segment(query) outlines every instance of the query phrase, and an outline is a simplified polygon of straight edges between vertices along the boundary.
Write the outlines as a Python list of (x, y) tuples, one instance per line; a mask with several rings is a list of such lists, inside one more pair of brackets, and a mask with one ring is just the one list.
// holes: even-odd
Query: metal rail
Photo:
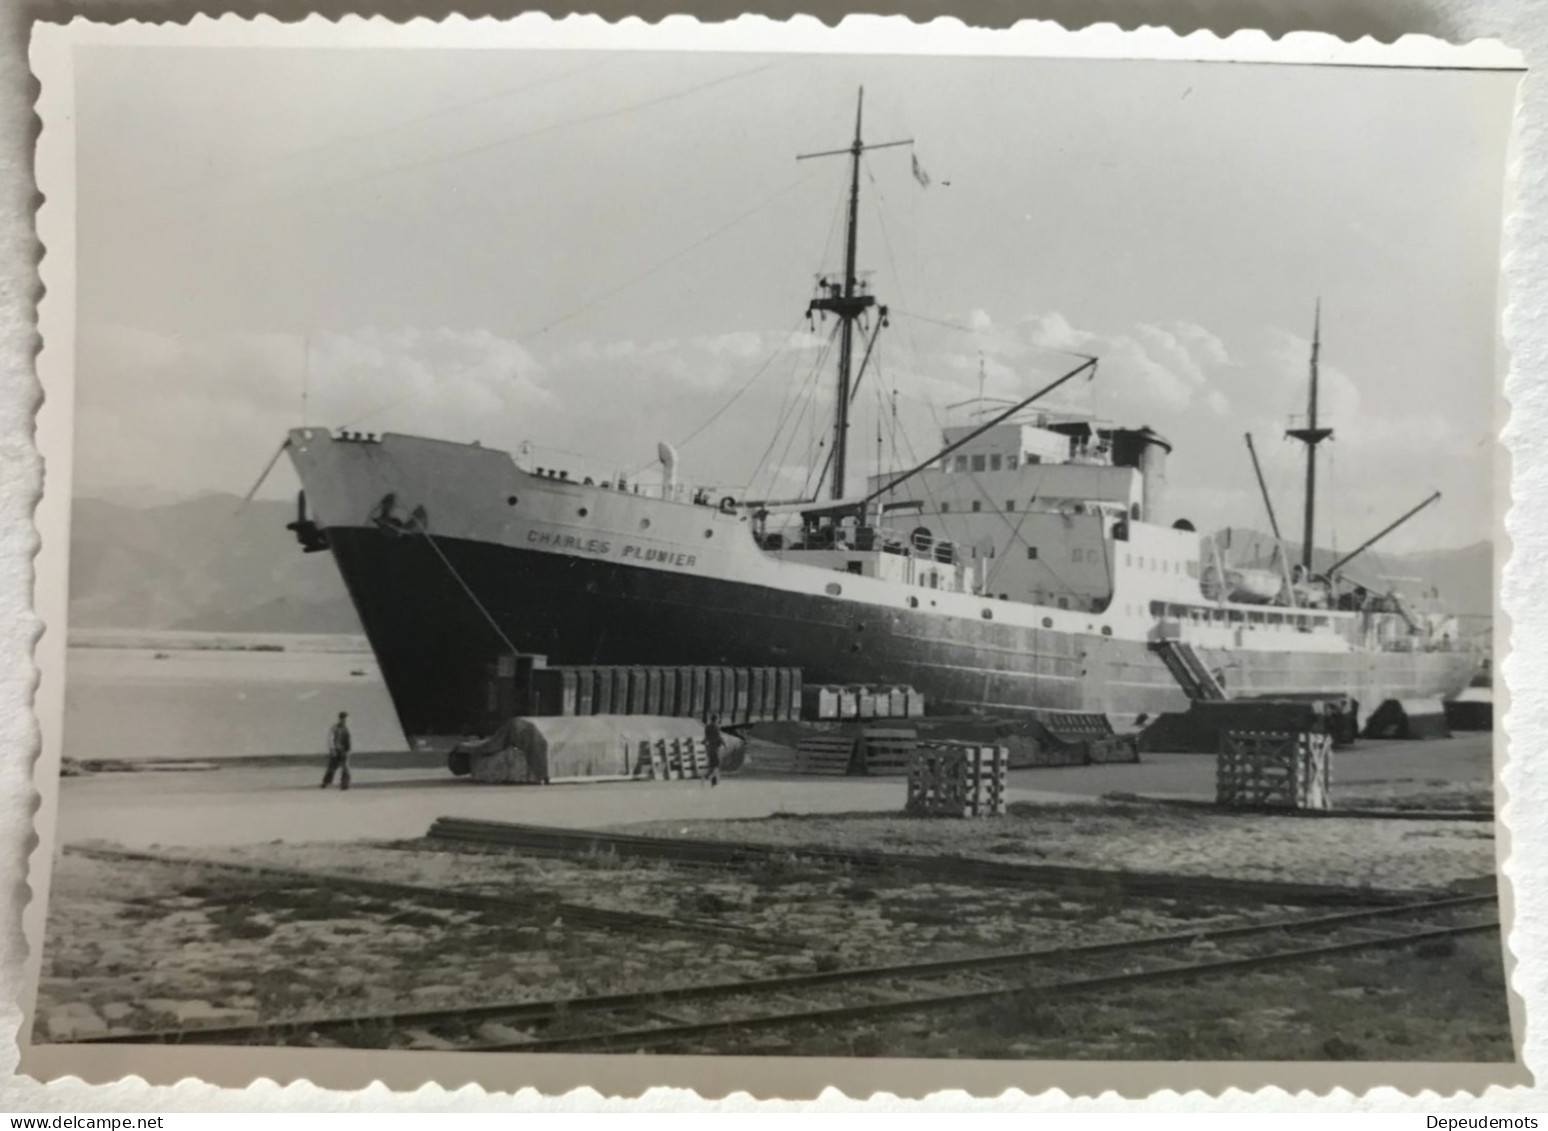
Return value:
[[(462, 1042), (460, 1047), (485, 1051), (560, 1049), (658, 1043), (738, 1028), (744, 1029), (933, 1009), (1021, 992), (1024, 987), (1001, 984), (990, 989), (708, 1021), (636, 1025), (635, 1018), (656, 1016), (655, 1009), (698, 1002), (767, 999), (832, 988), (950, 979), (1003, 971), (1003, 976), (1022, 977), (1030, 970), (1116, 955), (1244, 941), (1282, 934), (1333, 931), (1423, 915), (1444, 915), (1496, 902), (1495, 894), (1454, 897), (1336, 914), (1253, 923), (1072, 946), (1009, 951), (963, 958), (862, 967), (551, 1001), (516, 1002), (300, 1019), (239, 1026), (120, 1033), (86, 1039), (90, 1043), (286, 1044), (447, 1025), (463, 1031), (490, 1021), (550, 1027), (580, 1016), (616, 1014), (620, 1023), (602, 1032), (556, 1036), (526, 1042)], [(1189, 969), (1200, 975), (1292, 960), (1284, 954), (1313, 957), (1373, 947), (1397, 946), (1467, 930), (1490, 929), (1488, 924), (1420, 933), (1389, 935), (1278, 955), (1089, 978), (1078, 977), (1035, 987), (1038, 992), (1065, 994), (1181, 976)]]
[(68, 853), (95, 859), (198, 867), (288, 883), (355, 891), (380, 898), (413, 900), (461, 910), (480, 910), (526, 919), (551, 920), (557, 917), (576, 925), (591, 928), (715, 939), (755, 950), (797, 953), (806, 951), (810, 944), (803, 940), (781, 938), (762, 931), (734, 928), (711, 922), (600, 908), (540, 896), (520, 899), (450, 888), (434, 888), (351, 875), (284, 867), (202, 859), (144, 851), (71, 844), (64, 849)]
[(876, 1002), (647, 1027), (546, 1040), (473, 1046), (469, 1051), (561, 1052), (578, 1050), (599, 1051), (623, 1048), (636, 1051), (706, 1037), (877, 1018), (893, 1015), (1003, 1003), (1010, 999), (1028, 996), (1049, 999), (1196, 979), (1254, 972), (1363, 951), (1400, 948), (1443, 939), (1499, 930), (1499, 921), (1491, 920), (1372, 939), (1364, 939), (1222, 960), (1071, 979), (1032, 986), (1001, 985), (992, 988)]
[(1094, 869), (1059, 865), (1021, 864), (967, 857), (873, 852), (577, 830), (458, 818), (439, 818), (428, 832), (430, 839), (482, 844), (536, 855), (573, 856), (601, 852), (691, 866), (720, 868), (765, 866), (771, 862), (795, 860), (847, 870), (949, 879), (988, 885), (1111, 890), (1138, 897), (1209, 899), (1222, 904), (1237, 901), (1291, 905), (1361, 906), (1411, 903), (1418, 893), (1376, 889)]

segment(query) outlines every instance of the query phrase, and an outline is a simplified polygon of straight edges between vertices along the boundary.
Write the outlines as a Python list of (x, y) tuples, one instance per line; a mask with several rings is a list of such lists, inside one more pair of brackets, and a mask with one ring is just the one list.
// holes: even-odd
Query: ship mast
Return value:
[[(868, 145), (863, 142), (863, 86), (858, 95), (854, 141), (845, 149), (798, 155), (799, 160), (843, 154), (851, 158), (849, 196), (847, 214), (844, 273), (842, 281), (821, 280), (819, 287), (823, 293), (809, 304), (808, 315), (815, 312), (832, 313), (840, 319), (840, 344), (836, 401), (831, 456), (833, 474), (830, 494), (832, 499), (842, 499), (845, 495), (847, 463), (847, 443), (851, 398), (854, 325), (876, 302), (874, 295), (860, 293), (856, 272), (860, 162), (862, 154), (868, 150), (912, 145), (912, 139)], [(886, 307), (881, 307), (878, 313), (885, 319)]]
[(1314, 333), (1311, 350), (1309, 402), (1306, 428), (1287, 430), (1286, 435), (1306, 445), (1307, 456), (1302, 563), (1303, 571), (1307, 576), (1311, 576), (1314, 551), (1314, 526), (1316, 483), (1316, 451), (1319, 444), (1333, 435), (1333, 429), (1318, 427), (1319, 360), (1320, 348), (1320, 299), (1318, 299), (1314, 317)]

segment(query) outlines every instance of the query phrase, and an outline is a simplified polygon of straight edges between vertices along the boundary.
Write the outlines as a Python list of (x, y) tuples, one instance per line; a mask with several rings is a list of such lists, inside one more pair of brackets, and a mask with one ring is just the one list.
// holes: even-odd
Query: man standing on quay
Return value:
[(328, 739), (329, 755), (326, 772), (321, 785), (325, 789), (331, 785), (336, 771), (340, 776), (340, 790), (349, 790), (351, 779), (349, 764), (349, 756), (351, 748), (351, 736), (347, 724), (347, 712), (340, 712), (338, 720), (330, 730)]

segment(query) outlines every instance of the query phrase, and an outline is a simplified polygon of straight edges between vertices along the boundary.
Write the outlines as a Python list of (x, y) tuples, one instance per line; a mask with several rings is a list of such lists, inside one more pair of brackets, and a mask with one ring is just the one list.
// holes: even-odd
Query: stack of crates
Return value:
[(874, 776), (908, 774), (917, 746), (917, 732), (911, 728), (871, 726), (863, 728), (859, 740), (859, 764), (864, 774)]
[(922, 694), (911, 687), (890, 685), (886, 686), (856, 685), (810, 685), (800, 692), (800, 718), (809, 721), (847, 721), (921, 717), (924, 713), (924, 700)]
[(717, 715), (722, 726), (739, 726), (757, 722), (794, 721), (801, 717), (803, 685), (800, 668), (665, 667), (641, 666), (578, 666), (538, 667), (531, 671), (526, 713), (536, 716), (638, 715), (703, 719)]
[(702, 742), (693, 738), (645, 740), (639, 741), (634, 768), (634, 777), (653, 780), (694, 780), (707, 778), (709, 773), (708, 751)]

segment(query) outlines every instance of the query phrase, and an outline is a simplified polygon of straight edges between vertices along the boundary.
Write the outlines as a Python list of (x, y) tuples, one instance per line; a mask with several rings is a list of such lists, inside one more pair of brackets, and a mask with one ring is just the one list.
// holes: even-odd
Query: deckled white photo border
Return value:
[[(587, 1086), (604, 1095), (638, 1095), (653, 1086), (689, 1087), (708, 1098), (742, 1091), (759, 1097), (808, 1098), (833, 1085), (852, 1097), (880, 1092), (911, 1098), (950, 1088), (990, 1097), (1013, 1087), (1033, 1094), (1054, 1087), (1069, 1095), (1142, 1097), (1169, 1091), (1279, 1088), (1323, 1094), (1337, 1087), (1361, 1094), (1376, 1086), (1443, 1095), (1530, 1082), (1522, 1066), (1410, 1064), (1194, 1064), (841, 1060), (837, 1059), (542, 1056), (140, 1046), (30, 1046), (26, 1040), (38, 974), (55, 828), (63, 689), (73, 390), (74, 241), (73, 50), (92, 45), (273, 46), (339, 48), (590, 49), (791, 52), (1166, 60), (1410, 68), (1521, 69), (1522, 57), (1496, 40), (1457, 45), (1411, 35), (1389, 45), (1300, 32), (1276, 41), (1260, 33), (1176, 35), (1163, 27), (1125, 32), (1109, 25), (1070, 31), (1050, 22), (1024, 23), (1006, 31), (972, 28), (952, 19), (919, 25), (900, 17), (849, 17), (833, 29), (808, 16), (781, 23), (752, 15), (718, 25), (672, 16), (659, 24), (531, 14), (503, 22), (454, 18), (438, 23), (348, 17), (336, 23), (313, 17), (301, 23), (198, 17), (186, 24), (38, 24), (29, 55), (40, 86), (36, 177), (44, 200), (36, 223), (44, 250), (39, 327), (44, 347), (37, 364), (46, 399), (37, 417), (37, 444), (46, 465), (45, 489), (34, 518), (40, 535), (33, 608), (47, 628), (34, 653), (40, 676), (34, 703), (43, 742), (34, 777), (41, 801), (35, 824), (39, 841), (27, 874), (33, 893), (22, 918), (27, 945), (21, 1070), (45, 1080), (67, 1075), (103, 1084), (131, 1074), (162, 1085), (190, 1077), (235, 1088), (259, 1078), (357, 1090), (379, 1080), (399, 1090), (432, 1082), (450, 1090), (471, 1082), (496, 1092), (532, 1087), (551, 1094)], [(1519, 1049), (1524, 1019), (1513, 995), (1512, 1011)], [(1501, 424), (1505, 419), (1503, 348), (1499, 363)], [(1496, 769), (1503, 769), (1504, 733), (1496, 731)], [(1507, 888), (1500, 910), (1510, 916), (1513, 900)]]

